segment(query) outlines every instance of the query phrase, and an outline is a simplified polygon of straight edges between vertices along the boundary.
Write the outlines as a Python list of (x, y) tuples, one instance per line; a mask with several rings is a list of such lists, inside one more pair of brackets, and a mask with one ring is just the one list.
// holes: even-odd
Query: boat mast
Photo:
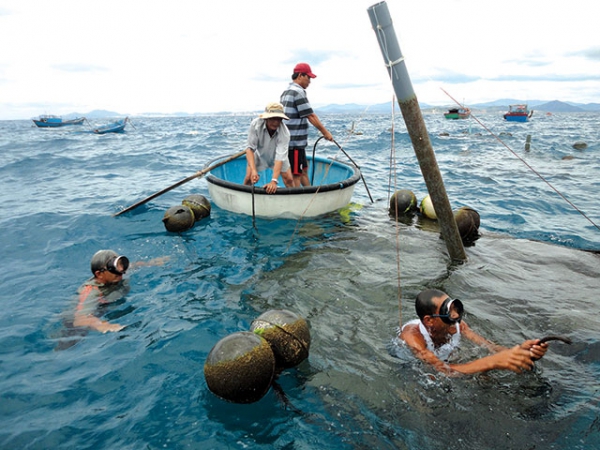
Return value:
[(397, 39), (386, 2), (384, 1), (371, 6), (367, 10), (381, 49), (385, 64), (388, 70), (403, 117), (430, 196), (440, 224), (441, 234), (447, 246), (451, 260), (459, 262), (466, 261), (466, 254), (437, 163), (416, 96), (413, 89)]

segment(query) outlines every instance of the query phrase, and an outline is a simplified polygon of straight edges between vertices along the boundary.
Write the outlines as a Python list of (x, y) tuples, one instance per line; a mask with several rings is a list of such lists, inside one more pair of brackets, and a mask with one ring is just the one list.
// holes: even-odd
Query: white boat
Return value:
[[(319, 216), (342, 208), (350, 202), (355, 186), (361, 177), (359, 168), (351, 164), (316, 156), (314, 162), (309, 156), (309, 179), (311, 179), (311, 187), (285, 188), (280, 177), (277, 193), (267, 194), (262, 186), (272, 180), (272, 170), (268, 169), (259, 173), (261, 177), (259, 181), (254, 187), (243, 184), (246, 171), (246, 158), (242, 156), (212, 169), (206, 179), (211, 199), (219, 208), (236, 213), (271, 218), (294, 218)], [(209, 164), (218, 163), (218, 158)]]

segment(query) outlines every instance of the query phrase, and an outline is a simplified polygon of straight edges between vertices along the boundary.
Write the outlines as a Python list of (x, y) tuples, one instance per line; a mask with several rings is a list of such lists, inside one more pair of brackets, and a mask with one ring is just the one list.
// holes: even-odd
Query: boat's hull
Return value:
[(59, 118), (50, 118), (32, 119), (35, 125), (41, 128), (57, 128), (67, 126), (81, 125), (85, 122), (85, 117), (69, 120), (63, 120)]
[(207, 178), (209, 192), (211, 199), (219, 208), (236, 213), (261, 217), (276, 218), (290, 218), (313, 217), (329, 213), (344, 207), (350, 202), (355, 186), (360, 178), (360, 170), (353, 165), (316, 157), (314, 176), (312, 172), (312, 160), (309, 158), (309, 175), (313, 180), (313, 185), (308, 187), (286, 188), (280, 184), (275, 194), (267, 194), (262, 186), (271, 180), (272, 171), (268, 169), (260, 173), (261, 179), (254, 188), (242, 184), (246, 171), (246, 157), (241, 157), (216, 168), (212, 170)]
[(527, 114), (506, 114), (505, 113), (504, 118), (506, 121), (515, 122), (527, 122), (529, 117)]
[(446, 119), (456, 120), (461, 119), (468, 119), (470, 116), (470, 114), (449, 113), (448, 113), (444, 114), (444, 115)]
[(466, 108), (467, 109), (459, 108), (452, 108), (447, 111), (447, 112), (443, 114), (446, 119), (454, 120), (467, 119), (469, 118), (471, 114), (470, 109)]
[(118, 133), (124, 132), (125, 127), (126, 125), (127, 119), (126, 119), (101, 127), (97, 128), (93, 130), (93, 133), (97, 134)]
[(509, 111), (503, 116), (506, 121), (517, 122), (527, 122), (532, 115), (534, 110), (528, 110), (527, 104), (515, 104), (513, 105), (509, 105)]

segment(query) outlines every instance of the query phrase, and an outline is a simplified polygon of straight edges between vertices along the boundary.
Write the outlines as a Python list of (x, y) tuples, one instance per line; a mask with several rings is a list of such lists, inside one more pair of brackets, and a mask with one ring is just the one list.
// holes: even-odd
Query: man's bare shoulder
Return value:
[(421, 349), (426, 347), (426, 343), (424, 338), (419, 329), (419, 325), (415, 323), (413, 324), (407, 324), (403, 327), (399, 337), (402, 340), (410, 347)]

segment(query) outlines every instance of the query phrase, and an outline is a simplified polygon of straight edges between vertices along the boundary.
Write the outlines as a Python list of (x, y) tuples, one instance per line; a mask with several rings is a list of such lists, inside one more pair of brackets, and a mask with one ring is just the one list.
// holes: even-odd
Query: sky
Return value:
[[(158, 0), (51, 0), (0, 0), (0, 120), (28, 119), (43, 114), (85, 113), (94, 110), (110, 110), (124, 115), (261, 111), (268, 102), (276, 101), (289, 83), (296, 62), (308, 62), (317, 76), (306, 91), (313, 107), (340, 104), (374, 105), (393, 101), (394, 91), (366, 9), (379, 2), (372, 0)], [(600, 34), (597, 17), (588, 0), (504, 0), (500, 3), (477, 0), (390, 0), (386, 1), (410, 79), (419, 102), (435, 106), (454, 105), (454, 99), (467, 105), (503, 99), (560, 101), (582, 103), (600, 103)]]

